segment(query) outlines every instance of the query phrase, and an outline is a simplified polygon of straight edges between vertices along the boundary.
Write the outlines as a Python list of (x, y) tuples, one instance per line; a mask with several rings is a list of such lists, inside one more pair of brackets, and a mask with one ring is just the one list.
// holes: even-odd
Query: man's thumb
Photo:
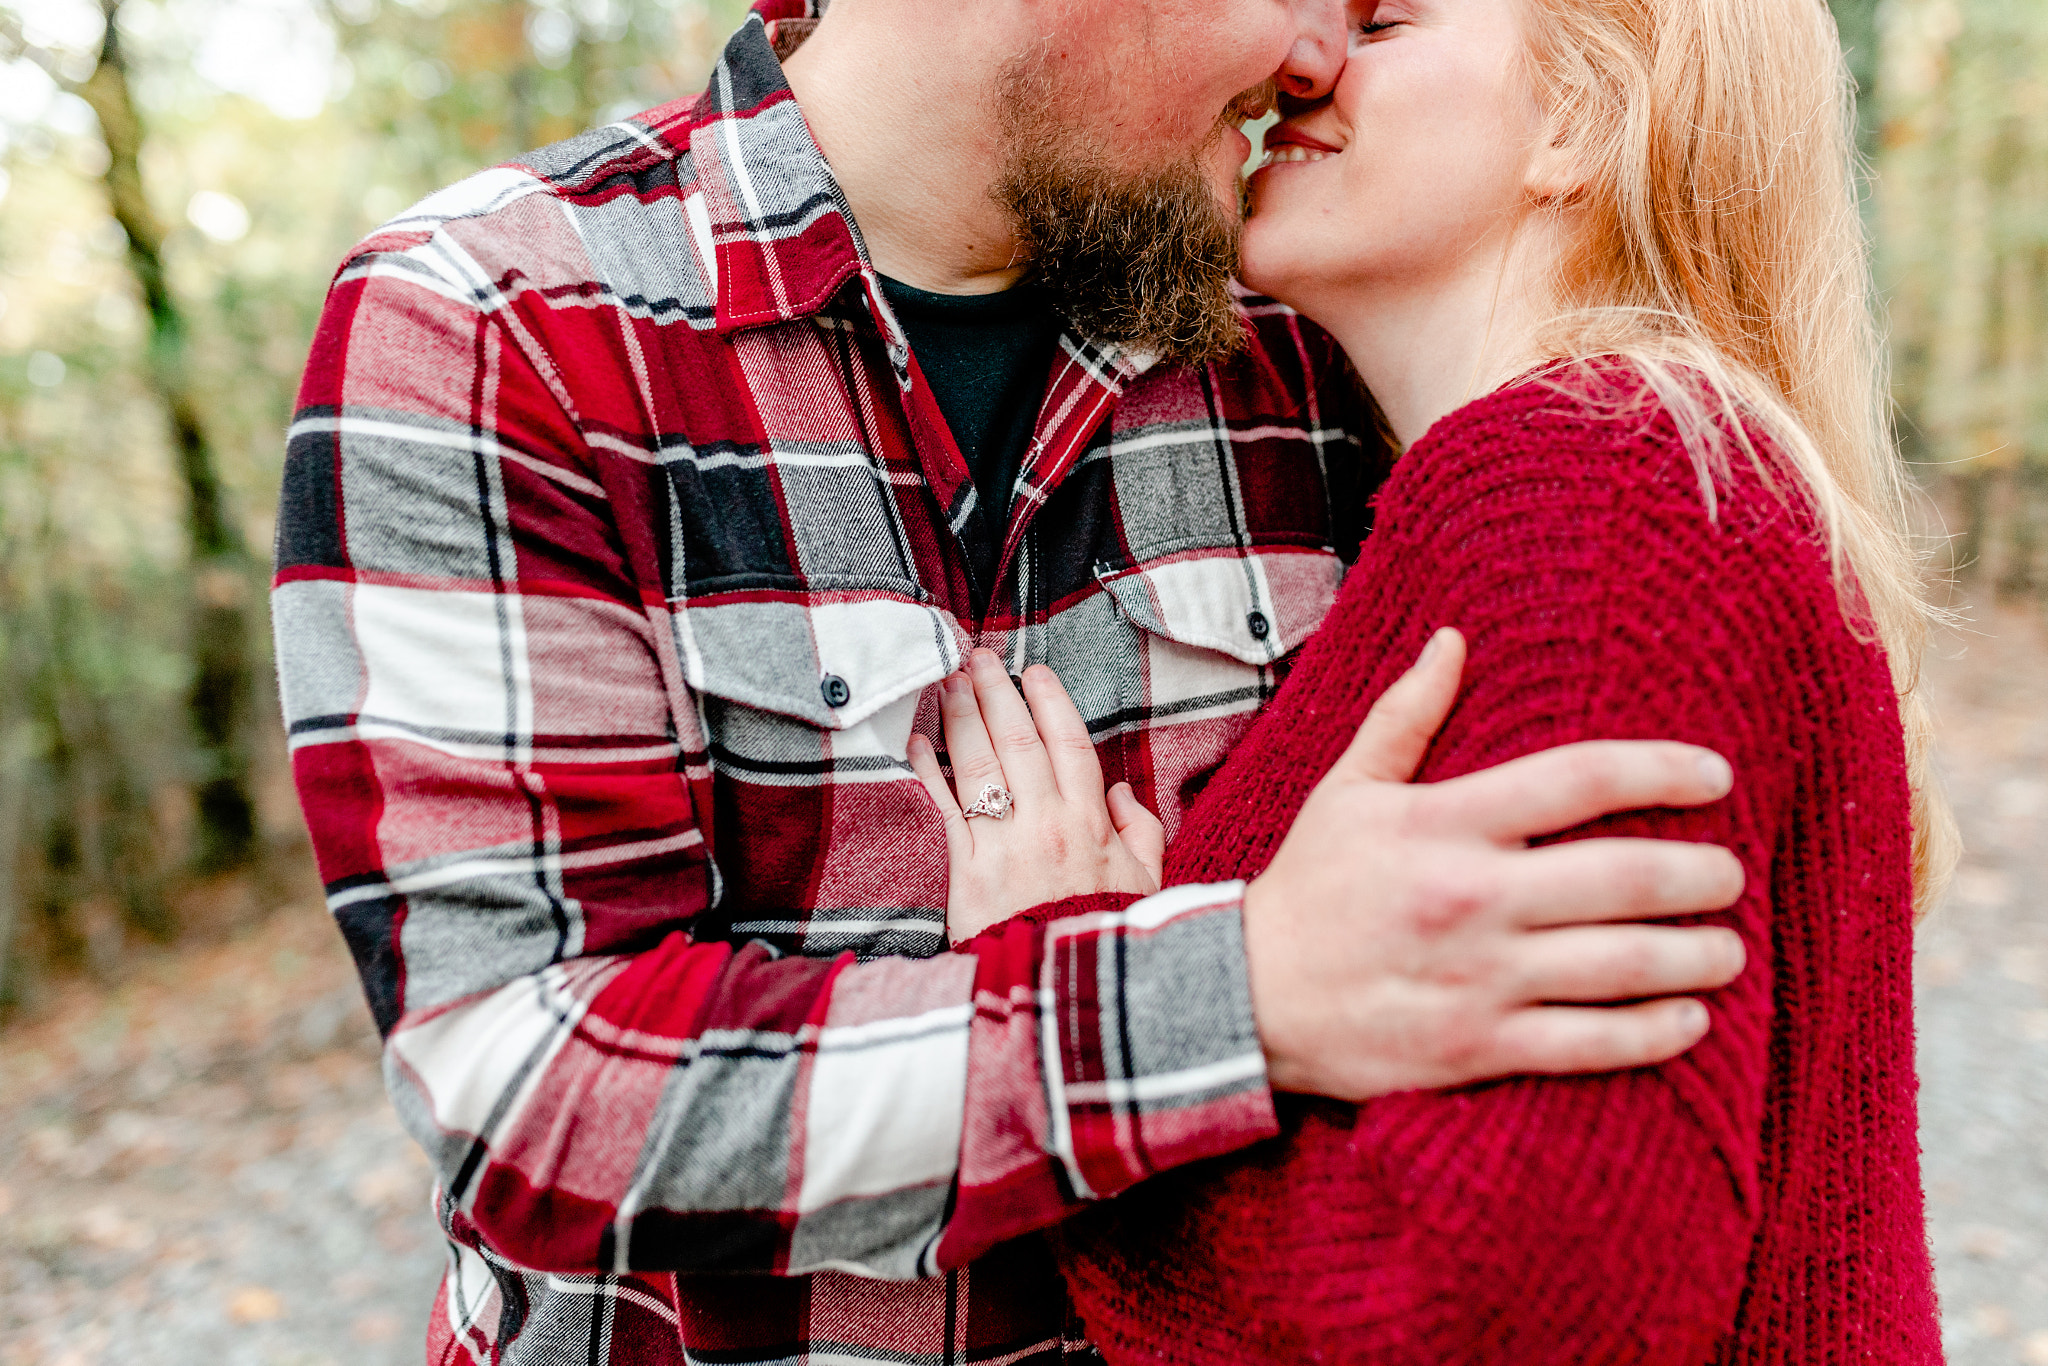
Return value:
[(1409, 782), (1455, 701), (1467, 650), (1461, 632), (1449, 627), (1436, 631), (1413, 666), (1377, 699), (1332, 773), (1356, 781)]

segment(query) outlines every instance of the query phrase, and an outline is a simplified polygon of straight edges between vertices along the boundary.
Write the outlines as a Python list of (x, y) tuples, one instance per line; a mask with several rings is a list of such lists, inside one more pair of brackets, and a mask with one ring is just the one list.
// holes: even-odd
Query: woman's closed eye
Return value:
[(1406, 0), (1378, 0), (1367, 7), (1355, 30), (1361, 40), (1370, 41), (1404, 25), (1412, 17), (1413, 4)]

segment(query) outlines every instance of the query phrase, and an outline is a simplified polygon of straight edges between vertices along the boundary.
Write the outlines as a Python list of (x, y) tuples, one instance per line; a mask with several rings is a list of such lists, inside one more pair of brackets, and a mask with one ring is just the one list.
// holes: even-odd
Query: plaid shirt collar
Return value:
[[(709, 115), (694, 125), (687, 143), (702, 197), (689, 208), (692, 229), (714, 263), (715, 329), (726, 335), (824, 315), (856, 277), (866, 312), (880, 331), (905, 404), (924, 474), (957, 534), (964, 535), (976, 517), (986, 515), (967, 464), (911, 354), (907, 338), (889, 306), (840, 184), (797, 109), (776, 54), (775, 26), (816, 20), (827, 0), (757, 0), (749, 19), (729, 41), (708, 84)], [(1036, 511), (1077, 463), (1126, 386), (1157, 363), (1153, 356), (1068, 330), (1061, 343), (1065, 363), (1049, 384), (1011, 506), (1001, 558), (1006, 566)]]
[[(711, 115), (694, 125), (688, 147), (705, 200), (715, 260), (716, 329), (723, 333), (792, 322), (819, 313), (852, 277), (875, 277), (843, 192), (802, 118), (770, 117), (785, 104), (794, 109), (794, 97), (781, 72), (768, 25), (811, 17), (811, 6), (789, 0), (763, 0), (729, 42), (713, 73), (707, 95)], [(765, 202), (757, 186), (778, 186), (772, 202)]]

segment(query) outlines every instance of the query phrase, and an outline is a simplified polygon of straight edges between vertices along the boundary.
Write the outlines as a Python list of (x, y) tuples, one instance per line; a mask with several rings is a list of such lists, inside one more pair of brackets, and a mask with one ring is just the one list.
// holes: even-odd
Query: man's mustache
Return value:
[(1275, 111), (1277, 104), (1278, 89), (1276, 79), (1269, 78), (1258, 86), (1245, 90), (1235, 97), (1225, 111), (1222, 121), (1233, 128), (1240, 124), (1261, 118)]

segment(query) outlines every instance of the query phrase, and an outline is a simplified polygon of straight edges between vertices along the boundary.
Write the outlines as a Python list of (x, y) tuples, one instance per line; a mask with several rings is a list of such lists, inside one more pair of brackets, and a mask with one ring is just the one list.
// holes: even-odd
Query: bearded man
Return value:
[(1675, 746), (1609, 746), (1471, 776), (1434, 817), (1327, 831), (1328, 867), (1297, 885), (1174, 887), (1123, 910), (1054, 905), (949, 950), (942, 823), (904, 756), (912, 731), (938, 738), (933, 690), (976, 647), (1057, 670), (1096, 737), (1104, 770), (1174, 825), (1321, 618), (1360, 539), (1379, 446), (1330, 341), (1280, 306), (1233, 293), (1241, 123), (1272, 97), (1325, 94), (1344, 60), (1351, 15), (1335, 0), (865, 0), (771, 0), (730, 41), (705, 92), (472, 177), (375, 232), (341, 266), (310, 359), (287, 462), (273, 607), (295, 771), (333, 912), (362, 969), (398, 1113), (432, 1158), (451, 1259), (429, 1332), (435, 1362), (1094, 1361), (1039, 1231), (1164, 1169), (1240, 1149), (1274, 1132), (1275, 1086), (1345, 1098), (1520, 1072), (1634, 1066), (1682, 1052), (1705, 1028), (1696, 1003), (1668, 999), (1595, 1012), (1550, 1003), (1664, 997), (1729, 981), (1742, 959), (1726, 931), (1607, 923), (1583, 929), (1569, 982), (1540, 970), (1539, 925), (1636, 919), (1727, 906), (1741, 885), (1732, 857), (1706, 847), (1601, 845), (1541, 876), (1522, 840), (1605, 811), (1716, 799), (1727, 769)]

